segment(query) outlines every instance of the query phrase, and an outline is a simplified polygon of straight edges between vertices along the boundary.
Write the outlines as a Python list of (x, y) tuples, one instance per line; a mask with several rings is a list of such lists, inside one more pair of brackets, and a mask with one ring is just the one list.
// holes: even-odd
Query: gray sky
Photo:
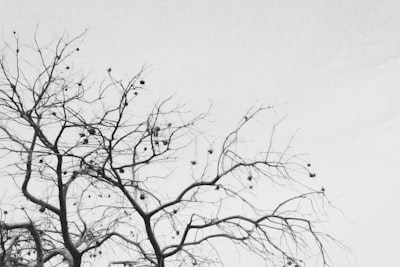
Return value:
[[(337, 213), (332, 214), (331, 221), (327, 222), (327, 230), (354, 250), (358, 267), (390, 266), (396, 259), (400, 235), (399, 196), (398, 151), (400, 143), (400, 71), (400, 2), (396, 0), (304, 0), (300, 1), (288, 0), (196, 1), (192, 0), (170, 1), (80, 1), (74, 0), (50, 1), (12, 1), (0, 0), (0, 21), (2, 38), (9, 39), (15, 29), (23, 40), (31, 40), (35, 27), (39, 24), (39, 37), (48, 40), (67, 31), (73, 36), (88, 28), (89, 32), (81, 48), (81, 57), (76, 61), (94, 77), (101, 77), (109, 66), (124, 78), (137, 72), (143, 64), (147, 66), (146, 79), (150, 93), (161, 97), (176, 93), (178, 100), (186, 101), (193, 109), (205, 110), (210, 98), (213, 102), (213, 114), (221, 130), (231, 127), (250, 106), (256, 103), (277, 105), (277, 117), (287, 117), (280, 131), (285, 136), (295, 135), (294, 145), (297, 151), (307, 152), (319, 177), (314, 186), (325, 185), (329, 197), (345, 212), (347, 219)], [(343, 266), (350, 266), (348, 262), (341, 260)]]

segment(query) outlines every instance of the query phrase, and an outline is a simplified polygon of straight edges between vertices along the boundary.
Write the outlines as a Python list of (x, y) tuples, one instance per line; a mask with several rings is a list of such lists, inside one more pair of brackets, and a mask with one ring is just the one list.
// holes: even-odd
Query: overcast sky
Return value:
[[(48, 40), (65, 32), (75, 35), (87, 28), (89, 31), (81, 48), (81, 56), (77, 62), (95, 78), (100, 77), (109, 66), (123, 78), (135, 74), (143, 65), (147, 65), (146, 80), (150, 92), (161, 97), (176, 93), (178, 99), (185, 101), (194, 109), (205, 110), (210, 98), (214, 107), (212, 112), (221, 129), (232, 126), (253, 103), (277, 105), (277, 117), (287, 117), (281, 132), (287, 136), (295, 135), (294, 145), (297, 151), (306, 152), (318, 176), (315, 187), (325, 186), (329, 197), (342, 209), (347, 217), (334, 214), (326, 226), (333, 235), (353, 249), (356, 262), (353, 266), (368, 267), (392, 265), (397, 260), (400, 234), (399, 186), (400, 110), (400, 0), (285, 0), (197, 1), (191, 0), (169, 1), (85, 1), (69, 0), (56, 1), (0, 0), (0, 27), (2, 38), (9, 40), (14, 29), (23, 40), (30, 41), (35, 28), (39, 24), (39, 37)], [(350, 266), (345, 260), (341, 266)]]

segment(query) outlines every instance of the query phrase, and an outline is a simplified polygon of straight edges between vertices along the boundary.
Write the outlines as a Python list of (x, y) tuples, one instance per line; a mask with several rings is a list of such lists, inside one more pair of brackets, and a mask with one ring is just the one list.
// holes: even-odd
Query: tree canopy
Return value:
[[(176, 104), (173, 97), (158, 100), (151, 106), (140, 105), (142, 95), (146, 93), (146, 84), (142, 69), (126, 80), (116, 77), (111, 68), (105, 68), (103, 81), (98, 84), (93, 83), (73, 65), (74, 56), (81, 52), (79, 47), (83, 34), (70, 39), (65, 36), (50, 45), (42, 46), (35, 36), (32, 45), (21, 45), (15, 32), (13, 41), (4, 45), (0, 62), (0, 145), (2, 174), (1, 183), (12, 197), (1, 199), (0, 236), (0, 266), (78, 266), (104, 258), (109, 266), (216, 266), (225, 265), (221, 247), (231, 245), (241, 251), (251, 252), (264, 260), (267, 266), (304, 266), (310, 260), (322, 267), (330, 264), (323, 244), (333, 238), (319, 230), (320, 219), (324, 216), (323, 204), (327, 202), (324, 188), (316, 190), (308, 187), (301, 180), (315, 178), (310, 164), (299, 155), (292, 154), (288, 146), (280, 150), (274, 148), (272, 135), (265, 134), (265, 143), (257, 144), (258, 152), (247, 148), (242, 138), (247, 138), (248, 129), (254, 129), (256, 119), (274, 107), (268, 106), (251, 107), (225, 137), (213, 140), (203, 128), (208, 112), (193, 116), (185, 105)], [(273, 207), (263, 202), (259, 192), (269, 186), (285, 191), (288, 197)], [(188, 149), (196, 149), (196, 156), (192, 157)]]

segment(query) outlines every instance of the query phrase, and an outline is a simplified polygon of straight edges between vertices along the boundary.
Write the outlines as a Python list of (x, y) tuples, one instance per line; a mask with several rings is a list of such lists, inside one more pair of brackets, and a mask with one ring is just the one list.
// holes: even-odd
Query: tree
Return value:
[[(83, 34), (71, 39), (62, 36), (53, 46), (42, 47), (35, 36), (33, 45), (21, 46), (15, 32), (13, 45), (6, 44), (1, 59), (0, 120), (2, 163), (8, 192), (14, 192), (12, 202), (2, 203), (3, 216), (0, 225), (2, 266), (81, 266), (84, 261), (93, 261), (102, 256), (109, 258), (109, 266), (216, 266), (223, 263), (219, 253), (219, 243), (232, 244), (260, 256), (271, 266), (303, 266), (307, 255), (316, 255), (321, 266), (329, 265), (323, 242), (331, 237), (317, 230), (320, 213), (316, 207), (326, 199), (324, 190), (313, 190), (302, 185), (301, 180), (293, 176), (316, 176), (309, 171), (310, 165), (296, 155), (290, 155), (288, 148), (275, 152), (271, 139), (255, 154), (243, 149), (242, 132), (263, 112), (272, 107), (252, 108), (220, 143), (211, 141), (201, 129), (208, 112), (195, 116), (190, 115), (184, 105), (175, 105), (172, 98), (157, 102), (148, 114), (139, 103), (145, 87), (142, 70), (127, 81), (116, 78), (109, 67), (105, 72), (106, 77), (100, 85), (93, 86), (81, 72), (75, 70), (72, 63)], [(269, 183), (282, 188), (298, 188), (295, 194), (268, 210), (255, 202), (254, 190)], [(110, 248), (121, 253), (120, 259), (111, 259)], [(191, 158), (190, 150), (194, 146), (198, 152), (197, 158)]]

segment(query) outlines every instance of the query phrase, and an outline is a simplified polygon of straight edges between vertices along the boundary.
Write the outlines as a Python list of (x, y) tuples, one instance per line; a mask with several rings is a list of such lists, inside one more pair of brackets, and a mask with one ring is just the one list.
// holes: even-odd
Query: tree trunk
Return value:
[(81, 262), (82, 258), (80, 254), (73, 257), (73, 262), (72, 266), (69, 267), (79, 267), (81, 266)]

